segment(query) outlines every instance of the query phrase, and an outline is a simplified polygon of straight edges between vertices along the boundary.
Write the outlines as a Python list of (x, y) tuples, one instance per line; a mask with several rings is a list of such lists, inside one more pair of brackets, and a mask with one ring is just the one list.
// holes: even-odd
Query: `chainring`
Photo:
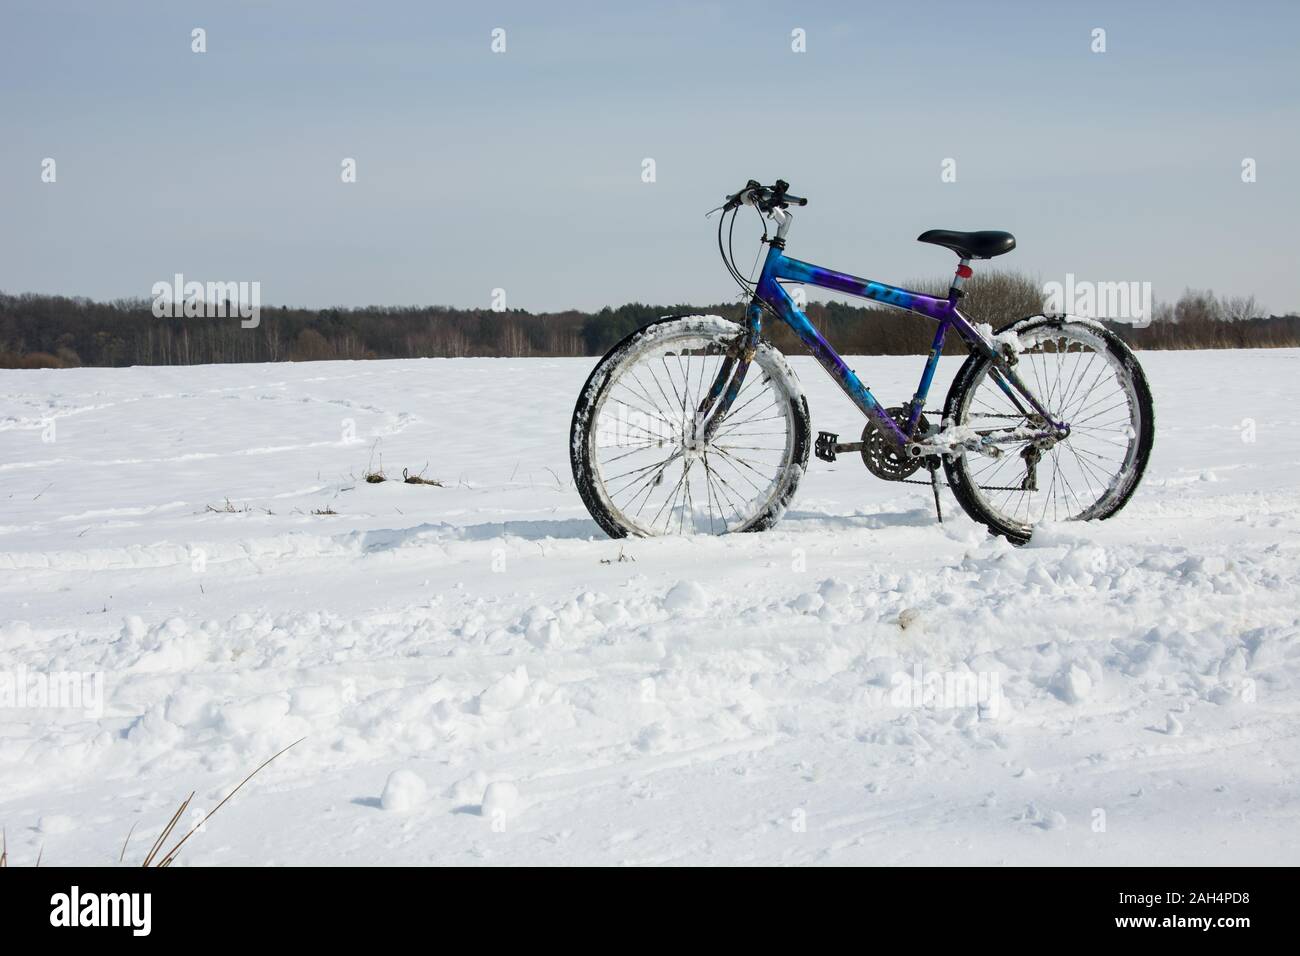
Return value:
[[(906, 479), (918, 470), (924, 462), (924, 458), (908, 458), (896, 448), (890, 436), (885, 433), (873, 419), (869, 419), (863, 431), (861, 455), (865, 465), (872, 474), (884, 480), (899, 481)], [(902, 407), (892, 407), (884, 410), (901, 429), (906, 430), (909, 423), (909, 409)], [(917, 434), (925, 434), (929, 429), (928, 421), (923, 414), (919, 419)]]

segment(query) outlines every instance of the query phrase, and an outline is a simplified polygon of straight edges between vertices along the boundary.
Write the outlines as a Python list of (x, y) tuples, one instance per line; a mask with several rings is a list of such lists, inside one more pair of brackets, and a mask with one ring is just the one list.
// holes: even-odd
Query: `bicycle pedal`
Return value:
[(815, 443), (815, 454), (818, 459), (829, 462), (833, 462), (837, 459), (836, 447), (838, 440), (838, 434), (820, 431)]

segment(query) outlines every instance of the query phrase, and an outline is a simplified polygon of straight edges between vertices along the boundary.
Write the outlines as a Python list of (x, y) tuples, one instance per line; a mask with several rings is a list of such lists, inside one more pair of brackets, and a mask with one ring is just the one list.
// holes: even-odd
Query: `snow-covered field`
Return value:
[[(1141, 354), (1156, 398), (1157, 438), (1146, 481), (1126, 511), (1103, 525), (1049, 527), (1023, 550), (990, 538), (945, 498), (947, 524), (936, 525), (927, 487), (882, 484), (851, 459), (812, 463), (793, 509), (774, 532), (720, 539), (607, 541), (585, 513), (570, 479), (566, 440), (573, 401), (594, 360), (444, 360), (0, 373), (0, 818), (14, 864), (114, 863), (134, 826), (126, 861), (136, 862), (188, 792), (201, 812), (280, 747), (306, 738), (260, 774), (185, 846), (182, 864), (586, 863), (1155, 864), (1300, 863), (1300, 601), (1300, 350)], [(794, 358), (818, 428), (854, 434), (856, 413), (809, 359)], [(890, 405), (912, 393), (921, 358), (862, 358), (853, 364)], [(402, 468), (442, 481), (443, 487), (401, 483)], [(959, 362), (950, 359), (935, 386), (940, 398)], [(34, 708), (42, 681), (63, 691)], [(382, 463), (388, 483), (362, 480)]]

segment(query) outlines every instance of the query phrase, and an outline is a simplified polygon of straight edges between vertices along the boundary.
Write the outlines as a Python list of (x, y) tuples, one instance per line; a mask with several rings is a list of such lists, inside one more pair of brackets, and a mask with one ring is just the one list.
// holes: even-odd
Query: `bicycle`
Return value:
[[(1011, 322), (996, 331), (973, 324), (958, 307), (974, 260), (992, 259), (1016, 248), (1010, 232), (929, 230), (917, 239), (953, 251), (960, 259), (945, 299), (812, 265), (784, 255), (794, 207), (808, 205), (781, 180), (766, 188), (752, 179), (719, 208), (718, 244), (724, 263), (749, 299), (744, 324), (706, 315), (664, 317), (628, 335), (600, 360), (585, 383), (574, 410), (570, 435), (571, 462), (577, 488), (592, 517), (610, 537), (758, 531), (773, 527), (792, 500), (812, 449), (827, 462), (846, 452), (858, 452), (870, 473), (889, 481), (906, 481), (924, 466), (939, 509), (939, 467), (956, 499), (971, 518), (1015, 543), (1028, 542), (1036, 524), (1049, 520), (1089, 520), (1110, 518), (1130, 500), (1141, 478), (1152, 448), (1154, 421), (1150, 390), (1138, 361), (1121, 339), (1100, 323), (1076, 317), (1039, 314)], [(822, 287), (929, 317), (939, 323), (914, 396), (901, 406), (884, 407), (793, 301), (782, 282)], [(762, 338), (764, 312), (785, 322), (867, 419), (859, 442), (841, 443), (835, 433), (821, 432), (813, 443), (807, 402), (784, 356)], [(738, 211), (754, 206), (763, 218), (767, 256), (755, 283), (737, 269), (731, 241)], [(970, 352), (950, 388), (937, 426), (924, 407), (949, 330), (955, 330)], [(777, 223), (775, 236), (767, 236), (767, 220)], [(722, 230), (730, 213), (727, 247)]]

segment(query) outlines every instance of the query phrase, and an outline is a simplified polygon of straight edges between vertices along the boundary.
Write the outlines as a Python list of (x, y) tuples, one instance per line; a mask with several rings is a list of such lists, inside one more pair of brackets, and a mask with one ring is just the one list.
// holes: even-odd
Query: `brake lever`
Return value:
[(710, 210), (705, 215), (706, 219), (710, 217), (715, 213), (721, 211), (725, 214), (725, 212), (738, 207), (742, 204), (737, 198), (740, 194), (736, 194), (728, 197), (727, 202), (720, 206)]
[(757, 181), (751, 179), (743, 189), (727, 197), (727, 201), (723, 205), (710, 210), (705, 215), (706, 220), (715, 213), (720, 211), (724, 213), (747, 203), (743, 197), (750, 193), (763, 188)]

